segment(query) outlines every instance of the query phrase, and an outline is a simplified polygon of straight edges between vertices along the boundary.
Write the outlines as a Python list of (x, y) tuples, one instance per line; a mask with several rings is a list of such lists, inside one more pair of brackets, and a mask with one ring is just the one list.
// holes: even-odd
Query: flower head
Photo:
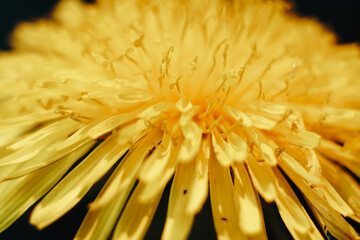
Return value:
[(75, 206), (96, 182), (114, 166), (115, 170), (92, 204), (75, 238), (80, 239), (105, 239), (114, 230), (113, 239), (139, 239), (143, 237), (152, 219), (166, 184), (173, 178), (163, 239), (185, 239), (190, 231), (194, 218), (210, 194), (214, 225), (219, 239), (267, 238), (260, 203), (260, 195), (266, 202), (275, 202), (288, 229), (295, 239), (321, 239), (322, 235), (298, 199), (288, 181), (292, 181), (303, 194), (318, 222), (338, 239), (359, 239), (358, 235), (344, 217), (360, 220), (360, 187), (352, 175), (360, 176), (360, 113), (359, 48), (354, 45), (337, 46), (333, 35), (312, 20), (301, 19), (288, 13), (288, 4), (280, 1), (244, 0), (225, 1), (197, 0), (134, 0), (101, 0), (89, 5), (76, 0), (63, 0), (51, 19), (19, 25), (13, 37), (14, 51), (0, 55), (0, 133), (0, 232), (8, 227), (31, 206), (45, 195), (32, 212), (30, 222), (41, 229), (49, 225)]

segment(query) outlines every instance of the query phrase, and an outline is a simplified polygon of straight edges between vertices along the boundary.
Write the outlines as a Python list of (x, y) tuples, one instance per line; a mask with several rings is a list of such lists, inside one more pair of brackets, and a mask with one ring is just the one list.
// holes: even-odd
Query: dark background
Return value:
[[(349, 42), (360, 41), (360, 0), (292, 0), (296, 7), (296, 11), (301, 15), (315, 17), (335, 32), (336, 32), (339, 37), (340, 42)], [(8, 37), (16, 23), (23, 21), (30, 21), (42, 17), (49, 17), (51, 11), (59, 0), (6, 0), (0, 0), (0, 50), (9, 49), (8, 41)], [(86, 0), (86, 2), (93, 2), (93, 0)]]
[[(323, 23), (330, 29), (337, 33), (339, 42), (343, 43), (356, 42), (360, 43), (360, 13), (359, 0), (297, 0), (292, 2), (296, 5), (296, 12), (300, 15), (313, 17), (319, 20)], [(27, 211), (24, 215), (9, 228), (0, 235), (0, 239), (9, 240), (32, 239), (58, 239), (65, 240), (73, 238), (85, 215), (87, 210), (87, 204), (94, 200), (109, 174), (95, 185), (80, 203), (71, 211), (52, 225), (42, 231), (38, 231), (27, 223), (31, 210)], [(0, 50), (2, 51), (11, 49), (8, 43), (9, 35), (17, 22), (30, 21), (38, 18), (49, 17), (51, 11), (58, 1), (56, 0), (0, 0)], [(189, 238), (192, 239), (215, 239), (215, 232), (211, 217), (211, 209), (209, 199), (205, 205), (201, 213), (197, 215), (192, 231)], [(275, 204), (265, 204), (263, 201), (266, 227), (269, 239), (292, 239), (279, 217)], [(146, 236), (147, 239), (159, 239), (165, 219), (168, 197), (170, 186), (168, 185), (161, 201), (153, 222)]]

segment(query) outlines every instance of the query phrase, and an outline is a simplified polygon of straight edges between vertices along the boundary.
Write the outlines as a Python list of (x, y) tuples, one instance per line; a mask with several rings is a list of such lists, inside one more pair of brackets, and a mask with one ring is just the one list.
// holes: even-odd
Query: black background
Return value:
[[(296, 8), (296, 12), (300, 15), (313, 17), (319, 20), (323, 23), (330, 29), (337, 33), (339, 42), (343, 43), (356, 42), (360, 43), (360, 13), (359, 0), (298, 0), (294, 1)], [(87, 210), (87, 204), (95, 199), (96, 195), (105, 181), (109, 174), (94, 186), (81, 202), (76, 207), (55, 223), (42, 231), (38, 231), (27, 223), (31, 210), (27, 211), (24, 215), (9, 228), (0, 234), (0, 239), (9, 240), (34, 239), (58, 239), (65, 240), (73, 238), (85, 215)], [(49, 17), (51, 11), (58, 1), (54, 0), (16, 0), (10, 1), (4, 0), (0, 0), (0, 50), (5, 51), (10, 49), (8, 42), (9, 36), (16, 23), (23, 21), (30, 21), (38, 18)], [(201, 213), (197, 215), (192, 231), (189, 238), (192, 239), (215, 239), (215, 232), (211, 217), (211, 209), (209, 199), (205, 205)], [(269, 239), (291, 239), (291, 237), (280, 219), (275, 204), (264, 204), (263, 210), (265, 215), (266, 227), (268, 233)], [(168, 185), (161, 201), (153, 222), (146, 236), (147, 239), (160, 239), (162, 228), (165, 220), (168, 196), (170, 186)]]

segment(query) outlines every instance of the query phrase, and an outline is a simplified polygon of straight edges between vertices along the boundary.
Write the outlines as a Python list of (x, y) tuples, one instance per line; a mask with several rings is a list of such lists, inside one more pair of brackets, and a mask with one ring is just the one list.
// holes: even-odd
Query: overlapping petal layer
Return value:
[[(54, 12), (52, 19), (18, 25), (13, 38), (14, 51), (0, 54), (0, 207), (0, 231), (4, 230), (37, 201), (41, 199), (32, 212), (30, 222), (41, 229), (55, 221), (76, 205), (97, 181), (119, 162), (111, 176), (91, 206), (75, 238), (80, 239), (106, 239), (111, 233), (112, 239), (141, 239), (147, 231), (166, 185), (172, 179), (168, 210), (162, 239), (186, 239), (196, 216), (209, 194), (211, 202), (215, 228), (219, 239), (267, 239), (260, 199), (276, 203), (281, 216), (294, 239), (322, 239), (325, 230), (316, 228), (315, 220), (338, 239), (359, 239), (359, 235), (343, 217), (360, 221), (360, 186), (352, 174), (360, 178), (360, 53), (356, 45), (336, 45), (334, 36), (313, 20), (298, 18), (288, 12), (289, 5), (280, 1), (244, 0), (193, 0), (134, 0), (99, 0), (92, 5), (76, 0), (63, 0)], [(305, 210), (292, 188), (294, 182), (311, 208)], [(90, 149), (79, 164), (74, 163)]]

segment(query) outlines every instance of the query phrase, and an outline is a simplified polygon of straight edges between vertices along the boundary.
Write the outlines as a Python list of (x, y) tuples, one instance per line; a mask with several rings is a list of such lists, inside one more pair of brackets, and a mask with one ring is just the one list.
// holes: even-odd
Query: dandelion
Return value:
[[(114, 171), (89, 209), (74, 239), (105, 239), (110, 236), (114, 239), (142, 239), (152, 220), (165, 186), (172, 179), (168, 210), (162, 239), (186, 239), (195, 217), (209, 195), (218, 239), (267, 239), (259, 196), (267, 202), (275, 202), (286, 227), (295, 239), (322, 239), (327, 232), (339, 239), (359, 239), (359, 235), (344, 217), (360, 222), (360, 186), (354, 178), (360, 176), (360, 70), (359, 48), (355, 45), (336, 45), (335, 36), (313, 20), (302, 19), (288, 13), (289, 5), (281, 1), (243, 0), (226, 1), (198, 0), (134, 0), (98, 0), (94, 5), (75, 0), (63, 0), (54, 12), (53, 19), (21, 24), (17, 27), (12, 40), (14, 51), (0, 54), (0, 207), (0, 232), (6, 229), (40, 198), (30, 217), (30, 223), (41, 229), (51, 224), (75, 206), (96, 182), (115, 166)], [(311, 209), (306, 210), (293, 191), (290, 181), (300, 190)], [(316, 218), (309, 218), (310, 211)]]

